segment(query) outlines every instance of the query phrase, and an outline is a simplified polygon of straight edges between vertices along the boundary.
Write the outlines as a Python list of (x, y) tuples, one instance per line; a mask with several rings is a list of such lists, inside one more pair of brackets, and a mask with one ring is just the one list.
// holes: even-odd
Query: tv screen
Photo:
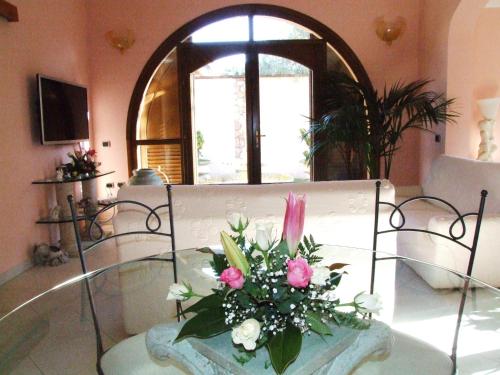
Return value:
[(57, 80), (40, 75), (37, 75), (41, 128), (41, 140), (42, 144), (57, 144), (74, 143), (89, 139), (88, 109), (87, 100), (87, 91), (85, 87)]

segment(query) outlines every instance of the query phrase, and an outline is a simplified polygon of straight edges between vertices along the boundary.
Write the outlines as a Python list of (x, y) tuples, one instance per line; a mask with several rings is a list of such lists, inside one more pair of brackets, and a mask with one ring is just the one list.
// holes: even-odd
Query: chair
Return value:
[[(374, 288), (377, 261), (401, 259), (399, 256), (389, 256), (377, 257), (377, 241), (379, 235), (394, 232), (420, 232), (450, 240), (454, 243), (459, 245), (468, 251), (469, 257), (466, 274), (469, 278), (472, 273), (476, 253), (487, 194), (487, 190), (482, 190), (478, 211), (462, 214), (450, 203), (440, 198), (436, 197), (423, 195), (409, 198), (398, 204), (382, 201), (380, 199), (380, 190), (381, 182), (377, 180), (376, 184), (375, 215), (373, 241), (373, 248), (371, 266), (370, 293), (373, 294)], [(456, 219), (453, 221), (448, 229), (448, 234), (434, 232), (426, 229), (416, 228), (409, 228), (405, 226), (406, 222), (405, 216), (402, 208), (406, 205), (417, 200), (428, 200), (435, 201), (445, 206), (450, 209), (452, 213), (456, 214)], [(456, 360), (458, 337), (466, 300), (467, 290), (469, 286), (469, 279), (467, 278), (464, 282), (458, 313), (452, 349), (450, 357), (452, 362), (452, 374), (456, 373)], [(462, 241), (466, 234), (467, 229), (464, 218), (475, 215), (476, 220), (472, 244), (470, 245)], [(389, 217), (389, 229), (380, 230), (379, 225), (379, 215), (381, 206), (389, 206), (392, 210)], [(458, 235), (454, 234), (455, 226), (459, 224), (461, 230)], [(397, 224), (394, 220), (398, 220)]]
[[(142, 235), (150, 235), (170, 238), (171, 244), (171, 257), (167, 258), (158, 258), (153, 256), (140, 259), (137, 261), (156, 261), (171, 262), (173, 269), (173, 276), (174, 282), (177, 282), (177, 268), (175, 239), (171, 191), (171, 185), (166, 185), (166, 193), (167, 203), (153, 208), (146, 205), (140, 202), (131, 200), (115, 201), (91, 214), (83, 217), (78, 215), (73, 196), (71, 194), (67, 197), (71, 212), (71, 217), (74, 229), (79, 258), (83, 274), (88, 274), (86, 254), (104, 242), (122, 237)], [(136, 206), (147, 213), (145, 221), (146, 230), (137, 230), (109, 235), (105, 235), (104, 231), (98, 221), (103, 213), (120, 206), (121, 205)], [(90, 279), (100, 274), (96, 273), (85, 279), (85, 291), (88, 298), (92, 320), (96, 334), (97, 362), (96, 367), (99, 374), (102, 375), (105, 373), (101, 364), (107, 351), (104, 349), (96, 306), (95, 299), (90, 286)], [(80, 220), (86, 220), (90, 224), (86, 226), (87, 236), (91, 243), (85, 247), (81, 238), (79, 223)], [(167, 209), (168, 213), (169, 223), (168, 232), (163, 231), (162, 222), (159, 213), (160, 209)], [(179, 301), (176, 302), (177, 319), (179, 320), (182, 310)], [(124, 341), (133, 341), (132, 337)], [(116, 352), (112, 354), (116, 358)], [(153, 223), (153, 217), (156, 224)]]

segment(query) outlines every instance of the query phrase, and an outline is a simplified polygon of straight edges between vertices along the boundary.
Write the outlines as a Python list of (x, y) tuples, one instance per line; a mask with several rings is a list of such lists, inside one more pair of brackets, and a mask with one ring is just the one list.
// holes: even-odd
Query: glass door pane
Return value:
[(231, 183), (248, 183), (247, 162), (245, 69), (246, 58), (243, 53), (216, 60), (191, 73), (191, 111), (193, 135), (193, 156), (194, 184)]
[(261, 169), (263, 183), (282, 182), (302, 182), (311, 180), (310, 166), (307, 157), (309, 150), (307, 142), (302, 139), (302, 134), (309, 126), (309, 119), (311, 115), (311, 107), (310, 82), (311, 72), (308, 68), (291, 60), (271, 55), (259, 54), (260, 124), (260, 131)]

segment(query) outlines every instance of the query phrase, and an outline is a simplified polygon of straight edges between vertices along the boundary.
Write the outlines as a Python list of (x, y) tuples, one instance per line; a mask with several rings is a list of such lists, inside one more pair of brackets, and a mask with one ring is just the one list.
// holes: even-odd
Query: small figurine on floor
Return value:
[(54, 266), (58, 266), (68, 261), (68, 256), (66, 252), (62, 249), (56, 246), (50, 246), (44, 243), (35, 245), (33, 253), (33, 260), (36, 265), (41, 265), (45, 266), (47, 265)]

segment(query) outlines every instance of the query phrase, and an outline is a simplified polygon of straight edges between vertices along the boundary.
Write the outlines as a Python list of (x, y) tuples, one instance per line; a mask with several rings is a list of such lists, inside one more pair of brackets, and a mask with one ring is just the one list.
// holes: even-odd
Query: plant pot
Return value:
[(164, 185), (162, 179), (157, 175), (156, 170), (149, 168), (139, 169), (134, 171), (132, 176), (129, 180), (129, 185)]

